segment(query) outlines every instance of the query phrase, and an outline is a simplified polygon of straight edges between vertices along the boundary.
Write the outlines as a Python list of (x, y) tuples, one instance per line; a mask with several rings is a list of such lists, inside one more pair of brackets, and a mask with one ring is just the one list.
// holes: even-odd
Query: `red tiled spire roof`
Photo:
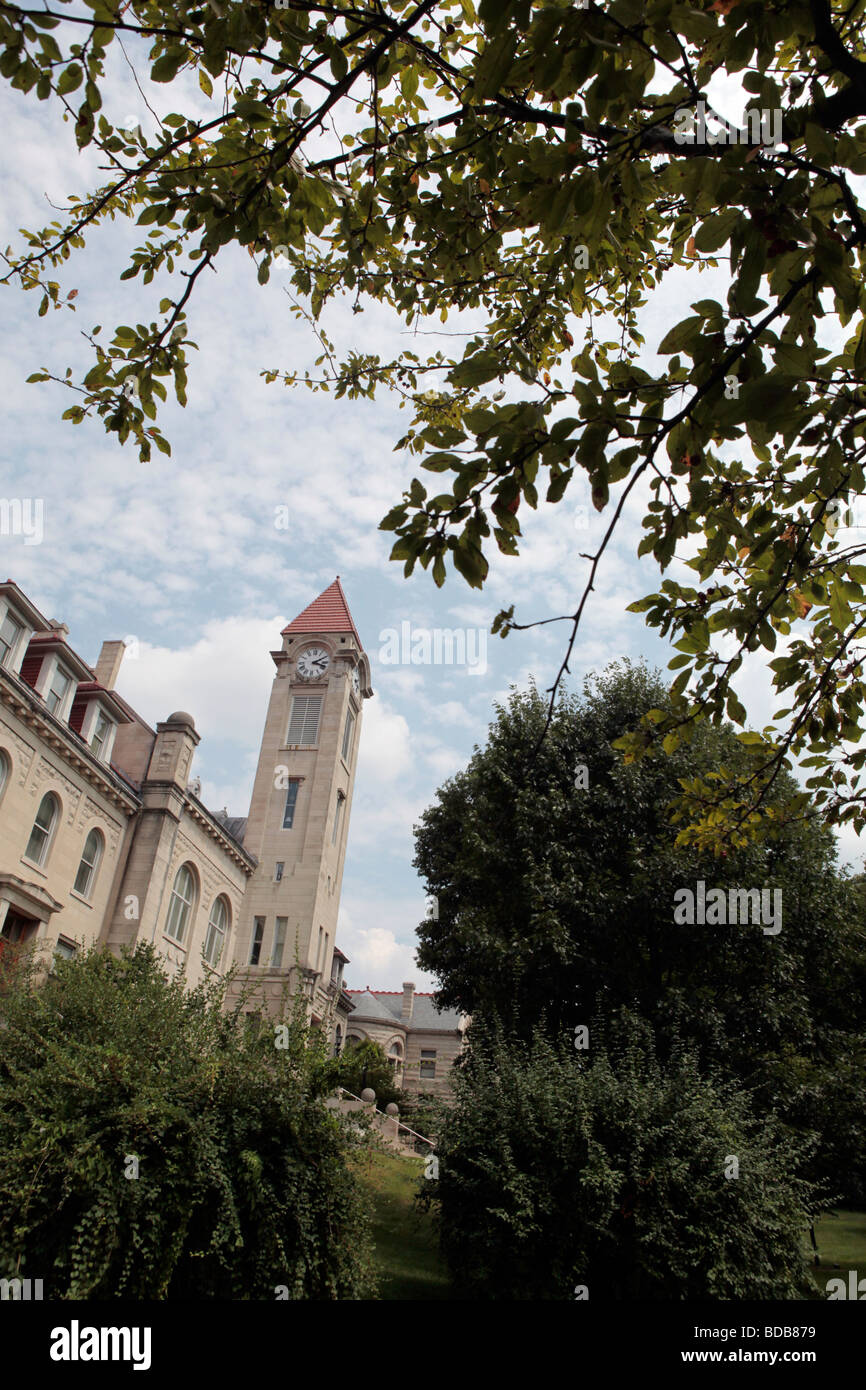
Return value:
[(323, 591), (317, 598), (283, 629), (282, 635), (292, 635), (313, 632), (351, 632), (361, 648), (362, 644), (356, 629), (338, 575), (334, 582)]

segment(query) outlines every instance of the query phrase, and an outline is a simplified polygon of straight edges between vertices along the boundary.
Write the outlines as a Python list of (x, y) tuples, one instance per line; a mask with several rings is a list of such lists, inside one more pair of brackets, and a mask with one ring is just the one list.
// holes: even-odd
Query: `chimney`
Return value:
[(402, 987), (403, 991), (401, 1017), (402, 1021), (407, 1022), (412, 1019), (415, 986), (414, 983), (404, 983)]
[(94, 669), (97, 682), (106, 689), (113, 690), (126, 647), (125, 642), (118, 640), (108, 640), (103, 642), (99, 657)]

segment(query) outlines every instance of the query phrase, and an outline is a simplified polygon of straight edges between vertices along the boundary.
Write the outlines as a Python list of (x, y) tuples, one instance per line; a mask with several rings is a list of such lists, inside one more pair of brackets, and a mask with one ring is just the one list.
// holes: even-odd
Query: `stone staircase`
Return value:
[(329, 1108), (336, 1109), (345, 1114), (363, 1112), (388, 1149), (405, 1157), (417, 1157), (432, 1153), (435, 1147), (434, 1141), (419, 1134), (399, 1121), (399, 1112), (395, 1103), (389, 1103), (384, 1112), (377, 1109), (375, 1092), (370, 1088), (365, 1088), (360, 1097), (356, 1096), (341, 1087), (336, 1096), (326, 1102)]

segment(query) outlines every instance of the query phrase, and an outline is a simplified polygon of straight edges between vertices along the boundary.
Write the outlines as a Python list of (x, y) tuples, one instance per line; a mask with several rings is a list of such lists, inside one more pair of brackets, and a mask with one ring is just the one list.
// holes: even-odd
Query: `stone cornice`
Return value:
[(185, 812), (214, 840), (244, 872), (249, 878), (255, 870), (259, 862), (241, 846), (222, 828), (220, 823), (191, 792), (185, 791)]

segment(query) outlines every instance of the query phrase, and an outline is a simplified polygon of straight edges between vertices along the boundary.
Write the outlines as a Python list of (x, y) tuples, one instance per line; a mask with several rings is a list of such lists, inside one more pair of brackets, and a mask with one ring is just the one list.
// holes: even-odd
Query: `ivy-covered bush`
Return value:
[(754, 1116), (747, 1096), (729, 1083), (699, 1074), (693, 1055), (681, 1050), (662, 1068), (649, 1026), (624, 1012), (600, 1033), (590, 1028), (590, 1050), (577, 1052), (566, 1037), (559, 1045), (539, 1033), (530, 1041), (511, 1041), (474, 1025), (470, 1056), (451, 1076), (456, 1100), (439, 1129), (439, 1180), (424, 1185), (439, 1214), (442, 1247), (459, 1298), (537, 1300), (787, 1299), (815, 1295), (804, 1261), (804, 1243), (815, 1195), (798, 1173), (803, 1155), (770, 1114)]
[(0, 1276), (43, 1278), (46, 1297), (65, 1299), (354, 1299), (371, 1292), (368, 1229), (351, 1163), (351, 1140), (342, 1121), (325, 1106), (326, 1071), (321, 1046), (296, 1019), (278, 1036), (273, 1026), (255, 1031), (238, 1011), (224, 1012), (224, 983), (215, 982), (187, 991), (181, 978), (168, 979), (152, 947), (140, 946), (120, 959), (97, 949), (57, 966), (41, 985), (25, 964), (3, 982), (0, 1011)]

